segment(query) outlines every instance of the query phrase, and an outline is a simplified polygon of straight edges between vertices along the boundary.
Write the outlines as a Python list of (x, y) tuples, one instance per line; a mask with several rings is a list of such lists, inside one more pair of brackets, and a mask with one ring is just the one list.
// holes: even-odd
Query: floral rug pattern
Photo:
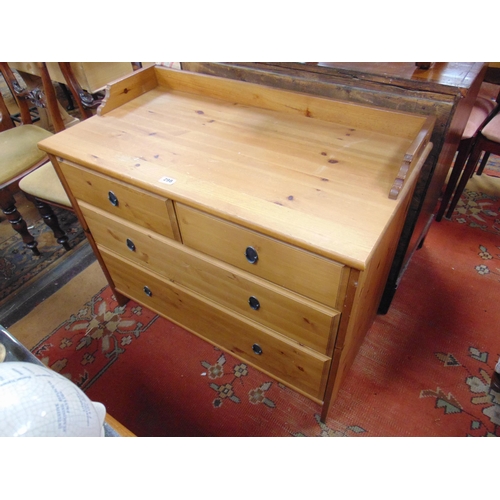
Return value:
[(452, 221), (495, 234), (500, 234), (500, 201), (499, 197), (475, 191), (472, 191), (466, 188), (451, 217)]
[(110, 289), (106, 287), (59, 327), (56, 333), (51, 334), (36, 345), (32, 350), (33, 354), (37, 357), (46, 365), (74, 382), (83, 390), (87, 389), (106, 372), (119, 357), (125, 353), (129, 345), (140, 337), (158, 318), (154, 313), (137, 305), (119, 306), (115, 301)]
[[(444, 368), (457, 370), (461, 372), (462, 379), (470, 391), (464, 393), (463, 399), (451, 393), (446, 393), (439, 388), (422, 390), (419, 398), (435, 398), (435, 408), (445, 416), (464, 415), (470, 420), (470, 430), (466, 436), (500, 436), (500, 394), (490, 389), (491, 375), (497, 360), (490, 361), (490, 353), (480, 351), (474, 347), (469, 347), (468, 355), (460, 362), (457, 357), (449, 353), (438, 352), (434, 355)], [(470, 404), (472, 408), (481, 410), (470, 412)]]

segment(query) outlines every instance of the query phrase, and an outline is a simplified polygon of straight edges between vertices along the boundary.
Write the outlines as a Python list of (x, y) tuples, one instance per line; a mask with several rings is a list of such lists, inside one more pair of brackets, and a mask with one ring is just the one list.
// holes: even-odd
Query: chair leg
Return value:
[(485, 151), (483, 157), (483, 158), (478, 169), (476, 173), (478, 175), (482, 175), (484, 169), (489, 159), (490, 155), (490, 153)]
[(435, 219), (437, 222), (441, 221), (444, 213), (452, 196), (465, 164), (473, 143), (470, 139), (466, 141), (465, 140), (460, 144), (456, 158), (444, 193)]
[(467, 183), (470, 179), (471, 175), (474, 171), (480, 156), (481, 152), (481, 148), (474, 148), (471, 153), (468, 160), (461, 177), (453, 198), (448, 209), (446, 216), (446, 218), (450, 219), (457, 204), (464, 190)]
[(14, 230), (20, 234), (24, 243), (33, 253), (35, 255), (39, 256), (40, 252), (37, 247), (38, 243), (28, 230), (26, 222), (16, 208), (14, 196), (6, 190), (2, 190), (0, 193), (0, 205), (3, 212)]
[(31, 198), (46, 225), (50, 227), (53, 232), (56, 239), (58, 243), (62, 245), (68, 252), (71, 248), (68, 242), (68, 237), (64, 231), (60, 228), (58, 220), (52, 209), (48, 204), (41, 200), (37, 198)]

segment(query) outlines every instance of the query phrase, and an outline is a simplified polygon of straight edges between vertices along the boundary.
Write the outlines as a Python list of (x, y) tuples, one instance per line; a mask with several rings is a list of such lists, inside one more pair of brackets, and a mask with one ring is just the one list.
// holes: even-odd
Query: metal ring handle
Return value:
[(258, 355), (262, 355), (263, 351), (261, 347), (257, 344), (253, 344), (252, 349), (254, 353)]
[(135, 251), (136, 249), (135, 245), (131, 239), (127, 238), (126, 243), (126, 244), (130, 251)]
[(248, 246), (245, 251), (245, 256), (248, 262), (252, 263), (250, 264), (255, 264), (258, 260), (258, 254), (256, 250), (252, 246)]
[(119, 204), (119, 202), (117, 196), (111, 191), (109, 191), (108, 194), (108, 199), (113, 206), (118, 206)]
[(259, 301), (256, 297), (252, 296), (250, 298), (249, 296), (248, 302), (251, 308), (255, 310), (259, 310), (260, 306), (260, 302)]

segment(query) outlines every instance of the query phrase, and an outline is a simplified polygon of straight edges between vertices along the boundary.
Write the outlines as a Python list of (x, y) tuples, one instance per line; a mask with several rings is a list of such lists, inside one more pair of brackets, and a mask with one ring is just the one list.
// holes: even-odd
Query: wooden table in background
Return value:
[(425, 164), (413, 198), (379, 309), (380, 314), (387, 312), (398, 285), (414, 251), (421, 245), (433, 220), (436, 206), (472, 107), (477, 95), (487, 67), (483, 62), (451, 62), (435, 63), (427, 70), (417, 68), (414, 62), (403, 63), (349, 63), (329, 62), (307, 63), (232, 63), (182, 63), (182, 68), (186, 70), (279, 87), (364, 104), (368, 104), (402, 111), (435, 116), (436, 120), (432, 140), (434, 147)]

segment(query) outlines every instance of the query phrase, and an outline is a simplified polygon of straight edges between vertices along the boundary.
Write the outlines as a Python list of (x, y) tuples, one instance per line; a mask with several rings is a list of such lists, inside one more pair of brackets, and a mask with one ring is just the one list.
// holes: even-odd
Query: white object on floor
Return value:
[(0, 364), (0, 436), (5, 437), (103, 437), (105, 433), (104, 428), (104, 421), (106, 414), (106, 408), (100, 403), (92, 402), (78, 386), (65, 377), (46, 367), (27, 362), (7, 361)]

